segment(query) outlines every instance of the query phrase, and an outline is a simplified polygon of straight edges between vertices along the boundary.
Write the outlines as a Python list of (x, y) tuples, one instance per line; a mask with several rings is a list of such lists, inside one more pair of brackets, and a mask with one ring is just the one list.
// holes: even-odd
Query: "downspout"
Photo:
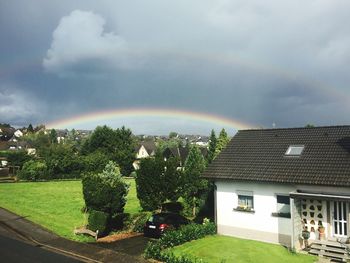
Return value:
[(214, 221), (217, 227), (217, 187), (215, 181), (214, 182)]
[(295, 232), (294, 215), (294, 205), (295, 207), (294, 199), (292, 198), (290, 198), (291, 208), (291, 218), (292, 228), (291, 245), (291, 249), (295, 250)]

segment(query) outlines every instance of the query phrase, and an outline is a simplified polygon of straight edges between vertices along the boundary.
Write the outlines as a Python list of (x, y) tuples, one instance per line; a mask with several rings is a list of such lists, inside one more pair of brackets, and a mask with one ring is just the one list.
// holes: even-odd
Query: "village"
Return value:
[(0, 262), (41, 263), (109, 262), (132, 263), (315, 263), (350, 262), (350, 15), (350, 1), (332, 0), (302, 1), (298, 0), (268, 1), (225, 0), (159, 1), (30, 0), (0, 1)]
[[(319, 255), (323, 259), (348, 260), (348, 235), (349, 195), (347, 174), (349, 161), (349, 126), (315, 127), (309, 124), (302, 128), (241, 130), (231, 139), (223, 128), (217, 138), (214, 129), (209, 136), (191, 135), (182, 135), (172, 132), (167, 136), (133, 135), (130, 129), (123, 127), (115, 130), (107, 126), (99, 126), (94, 131), (45, 129), (45, 125), (16, 129), (7, 124), (1, 124), (1, 151), (0, 186), (2, 207), (19, 214), (30, 215), (31, 220), (65, 238), (91, 245), (96, 244), (98, 248), (108, 248), (131, 257), (136, 262), (151, 258), (168, 262), (194, 262), (200, 258), (196, 256), (198, 251), (190, 257), (180, 254), (181, 249), (168, 250), (167, 242), (172, 242), (171, 247), (198, 239), (198, 242), (215, 242), (227, 236), (242, 238), (242, 243), (254, 240), (281, 245), (299, 253), (291, 254), (291, 262), (314, 262), (315, 258), (302, 254)], [(67, 196), (72, 195), (72, 191), (80, 191), (78, 204), (70, 204), (70, 209), (77, 208), (73, 215), (65, 214)], [(19, 196), (5, 197), (17, 189), (29, 193)], [(54, 229), (46, 217), (53, 217), (57, 225)], [(36, 205), (32, 208), (26, 207), (34, 197)], [(288, 249), (280, 255), (288, 260)], [(40, 205), (41, 197), (46, 202)], [(94, 260), (97, 255), (88, 255)], [(51, 193), (56, 197), (50, 200)], [(130, 248), (124, 248), (126, 242)], [(43, 193), (50, 191), (50, 196)], [(185, 235), (182, 239), (177, 235)], [(42, 205), (49, 206), (48, 210)]]

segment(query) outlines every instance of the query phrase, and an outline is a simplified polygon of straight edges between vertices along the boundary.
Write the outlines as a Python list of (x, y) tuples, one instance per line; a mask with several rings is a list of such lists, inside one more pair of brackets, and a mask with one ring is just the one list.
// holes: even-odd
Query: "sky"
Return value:
[[(290, 1), (203, 0), (91, 1), (0, 0), (0, 121), (19, 126), (54, 123), (68, 118), (111, 110), (115, 111), (135, 108), (174, 109), (218, 116), (255, 127), (300, 127), (310, 123), (316, 125), (350, 125), (350, 17), (348, 13), (350, 2), (346, 0)], [(106, 124), (116, 128), (122, 125), (129, 127), (137, 134), (166, 134), (173, 130), (183, 133), (208, 134), (212, 128), (220, 129), (221, 123), (190, 118), (149, 116), (123, 117), (75, 123), (63, 128), (93, 128), (97, 125)], [(226, 127), (229, 131), (248, 126)]]

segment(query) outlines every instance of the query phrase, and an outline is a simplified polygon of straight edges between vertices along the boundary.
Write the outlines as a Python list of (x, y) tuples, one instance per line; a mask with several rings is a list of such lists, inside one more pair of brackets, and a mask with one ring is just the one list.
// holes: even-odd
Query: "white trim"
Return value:
[(330, 194), (318, 193), (314, 193), (296, 192), (291, 192), (289, 193), (291, 197), (291, 198), (298, 197), (300, 198), (305, 197), (319, 198), (324, 199), (337, 199), (346, 200), (350, 200), (350, 196), (346, 195), (336, 195)]

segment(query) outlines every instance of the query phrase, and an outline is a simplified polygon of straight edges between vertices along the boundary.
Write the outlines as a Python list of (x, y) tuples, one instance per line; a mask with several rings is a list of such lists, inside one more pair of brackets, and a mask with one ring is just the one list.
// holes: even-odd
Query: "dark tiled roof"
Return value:
[(153, 141), (143, 141), (139, 143), (135, 146), (135, 151), (138, 152), (143, 145), (144, 147), (148, 153), (148, 154), (152, 154), (151, 153), (156, 151), (157, 148), (155, 142)]
[[(243, 130), (238, 132), (233, 138), (228, 145), (208, 167), (204, 173), (203, 177), (214, 179), (226, 179), (268, 182), (306, 184), (337, 186), (350, 186), (350, 126), (331, 126), (329, 127), (300, 128), (258, 130)], [(305, 145), (304, 150), (300, 156), (286, 156), (285, 153), (290, 145)]]

